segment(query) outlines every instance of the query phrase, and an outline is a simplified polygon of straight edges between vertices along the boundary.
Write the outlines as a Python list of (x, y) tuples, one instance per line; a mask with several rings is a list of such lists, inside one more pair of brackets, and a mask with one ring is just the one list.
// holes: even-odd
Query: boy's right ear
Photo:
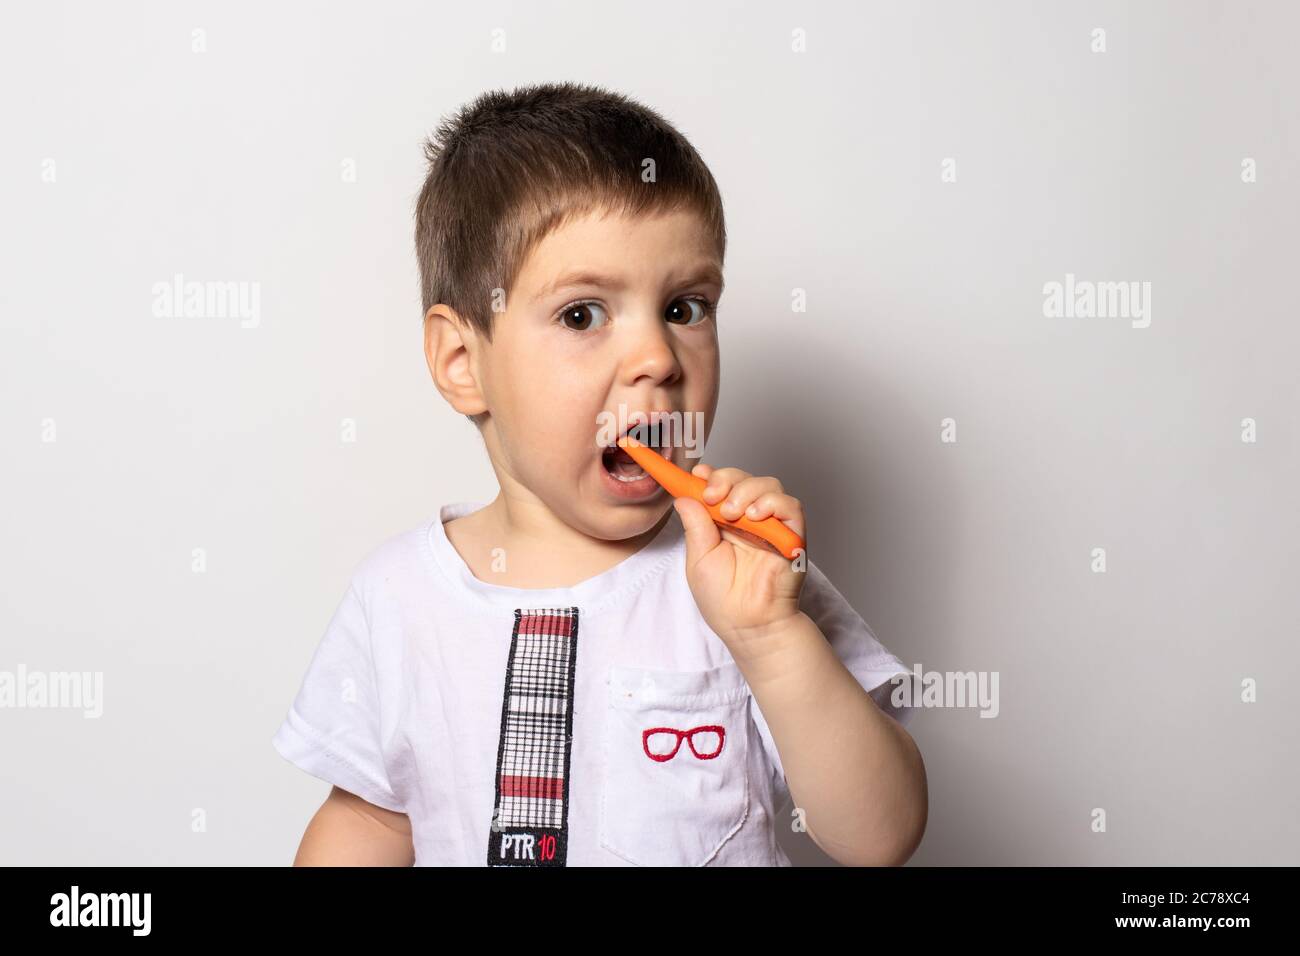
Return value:
[(439, 304), (430, 307), (424, 318), (424, 339), (426, 360), (434, 383), (441, 394), (456, 411), (467, 416), (479, 415), (488, 409), (480, 388), (477, 364), (478, 340), (470, 326), (449, 306)]

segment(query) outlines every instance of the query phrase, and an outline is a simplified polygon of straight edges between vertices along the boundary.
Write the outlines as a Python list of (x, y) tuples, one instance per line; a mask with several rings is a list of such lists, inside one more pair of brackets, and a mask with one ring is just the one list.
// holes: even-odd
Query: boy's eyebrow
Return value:
[(694, 271), (683, 279), (673, 281), (671, 285), (689, 285), (706, 282), (716, 284), (720, 295), (725, 288), (725, 284), (721, 270), (716, 264), (711, 263), (706, 266)]
[(559, 291), (568, 288), (593, 285), (618, 290), (624, 285), (616, 279), (589, 272), (575, 272), (562, 275), (549, 284), (540, 289), (534, 297), (534, 301), (539, 301), (554, 294)]
[[(533, 300), (538, 302), (564, 289), (585, 286), (597, 286), (614, 290), (622, 289), (625, 284), (621, 280), (591, 272), (581, 271), (562, 275), (538, 291)], [(720, 294), (725, 285), (721, 271), (715, 264), (710, 264), (692, 272), (681, 279), (672, 278), (669, 285), (687, 285), (699, 282), (711, 282), (717, 284)]]

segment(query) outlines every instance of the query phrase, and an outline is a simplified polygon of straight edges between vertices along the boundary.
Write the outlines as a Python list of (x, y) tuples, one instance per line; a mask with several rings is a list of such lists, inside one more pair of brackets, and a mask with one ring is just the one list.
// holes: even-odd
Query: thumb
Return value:
[(674, 507), (683, 524), (686, 550), (686, 562), (688, 567), (693, 566), (721, 542), (721, 534), (708, 511), (702, 503), (690, 498), (683, 497), (674, 499)]

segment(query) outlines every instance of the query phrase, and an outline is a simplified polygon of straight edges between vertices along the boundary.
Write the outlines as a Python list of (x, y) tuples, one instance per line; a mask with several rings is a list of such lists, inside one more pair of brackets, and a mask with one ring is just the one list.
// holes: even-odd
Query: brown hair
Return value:
[[(604, 208), (635, 216), (690, 207), (701, 214), (715, 239), (720, 261), (725, 254), (726, 235), (720, 194), (710, 171), (688, 140), (659, 114), (625, 96), (592, 86), (565, 82), (486, 92), (442, 122), (423, 147), (430, 167), (416, 206), (415, 242), (421, 280), (423, 316), (436, 303), (450, 306), (487, 340), (491, 342), (494, 289), (509, 290), (530, 250), (545, 236), (574, 216)], [(653, 160), (653, 181), (644, 180), (645, 160)]]

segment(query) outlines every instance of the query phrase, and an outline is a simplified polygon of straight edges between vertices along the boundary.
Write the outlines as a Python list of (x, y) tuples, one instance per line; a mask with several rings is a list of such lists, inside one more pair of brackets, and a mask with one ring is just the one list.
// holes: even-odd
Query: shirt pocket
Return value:
[(742, 825), (748, 815), (750, 795), (747, 756), (749, 729), (748, 688), (737, 666), (728, 663), (708, 670), (676, 671), (613, 666), (609, 669), (599, 830), (602, 847), (635, 864), (649, 866), (701, 866), (709, 862)]

